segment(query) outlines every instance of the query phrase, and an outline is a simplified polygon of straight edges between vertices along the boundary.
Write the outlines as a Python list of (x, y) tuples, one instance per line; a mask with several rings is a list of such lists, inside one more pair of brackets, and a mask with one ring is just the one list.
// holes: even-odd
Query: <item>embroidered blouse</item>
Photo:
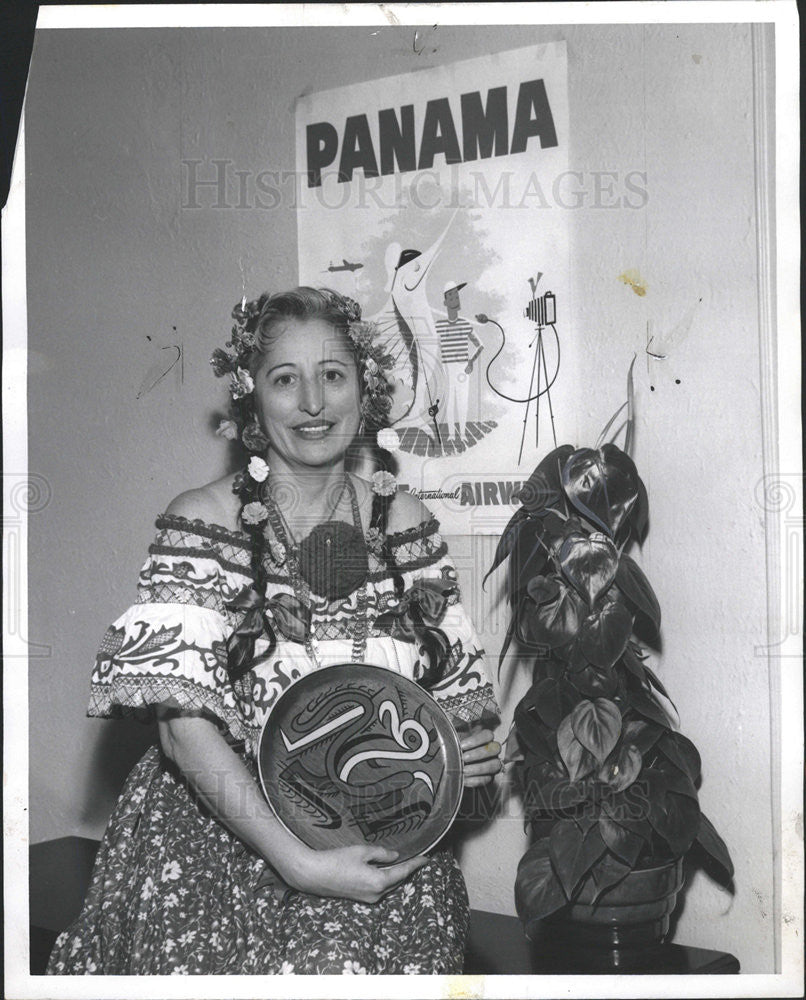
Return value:
[[(220, 526), (176, 516), (162, 516), (156, 521), (157, 533), (139, 577), (137, 601), (107, 629), (97, 655), (91, 685), (90, 716), (113, 717), (134, 714), (149, 720), (157, 703), (202, 712), (214, 718), (231, 741), (245, 742), (247, 752), (255, 756), (261, 727), (276, 699), (293, 681), (317, 668), (302, 644), (282, 639), (282, 629), (275, 629), (279, 640), (271, 655), (233, 682), (227, 669), (226, 641), (244, 614), (229, 606), (244, 587), (253, 583), (250, 536)], [(486, 674), (480, 642), (461, 603), (455, 568), (450, 558), (434, 517), (415, 527), (386, 536), (406, 590), (419, 580), (437, 580), (445, 584), (447, 600), (438, 625), (450, 642), (447, 670), (429, 690), (460, 731), (477, 721), (493, 722), (499, 713), (492, 686)], [(380, 615), (397, 605), (392, 570), (370, 550), (365, 612), (359, 589), (336, 601), (312, 594), (312, 632), (322, 666), (351, 660), (353, 634), (363, 614), (369, 627), (365, 661), (397, 670), (417, 682), (429, 668), (428, 654), (420, 644), (391, 637), (374, 624)], [(293, 591), (288, 571), (267, 553), (269, 615), (272, 597)], [(256, 642), (256, 661), (268, 648), (267, 639)]]

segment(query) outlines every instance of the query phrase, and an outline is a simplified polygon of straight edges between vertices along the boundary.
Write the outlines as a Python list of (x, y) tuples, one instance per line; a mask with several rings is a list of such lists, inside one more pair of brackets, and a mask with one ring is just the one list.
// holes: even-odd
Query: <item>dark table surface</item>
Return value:
[[(518, 918), (473, 909), (464, 970), (467, 974), (604, 974), (623, 973), (676, 974), (737, 973), (740, 965), (735, 957), (726, 953), (673, 944), (665, 944), (633, 951), (607, 952), (596, 949), (579, 949), (534, 945), (527, 941)], [(98, 841), (77, 837), (66, 837), (33, 845), (30, 849), (31, 974), (42, 974), (57, 934), (78, 916), (89, 880), (98, 846)]]

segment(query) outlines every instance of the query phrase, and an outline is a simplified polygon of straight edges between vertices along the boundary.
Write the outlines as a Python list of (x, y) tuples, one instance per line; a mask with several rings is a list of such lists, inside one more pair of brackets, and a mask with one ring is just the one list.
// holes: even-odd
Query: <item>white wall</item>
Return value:
[[(295, 284), (296, 220), (290, 197), (273, 208), (183, 209), (183, 159), (228, 160), (232, 170), (294, 170), (294, 99), (304, 93), (556, 39), (567, 40), (572, 144), (569, 159), (588, 195), (582, 208), (533, 208), (525, 223), (539, 225), (539, 211), (566, 211), (572, 244), (573, 294), (564, 311), (563, 337), (573, 338), (585, 363), (562, 376), (575, 384), (577, 444), (590, 444), (625, 393), (625, 373), (635, 351), (639, 422), (636, 458), (651, 495), (651, 529), (641, 557), (663, 608), (665, 649), (657, 665), (703, 758), (702, 806), (728, 841), (737, 869), (735, 897), (696, 875), (677, 926), (676, 941), (734, 951), (747, 973), (774, 970), (773, 786), (767, 665), (753, 650), (766, 642), (763, 516), (752, 496), (762, 472), (754, 208), (752, 64), (749, 26), (439, 28), (423, 55), (414, 54), (410, 29), (156, 30), (46, 32), (36, 38), (26, 109), (27, 161), (30, 471), (48, 478), (53, 500), (30, 518), (30, 639), (52, 646), (51, 656), (30, 660), (31, 840), (100, 832), (125, 774), (152, 735), (135, 724), (84, 719), (91, 660), (104, 628), (130, 601), (156, 516), (177, 492), (227, 471), (226, 447), (210, 433), (214, 411), (225, 400), (206, 363), (212, 347), (226, 339), (229, 309), (241, 292), (239, 257), (246, 263), (249, 294)], [(514, 802), (492, 824), (470, 836), (462, 856), (474, 907), (511, 913), (514, 870), (526, 842)], [(466, 594), (495, 668), (503, 621), (494, 580), (483, 595), (477, 582), (491, 559), (491, 538), (452, 538)], [(635, 208), (592, 206), (593, 171), (614, 171), (620, 194), (627, 171), (646, 172), (647, 203)], [(666, 334), (701, 296), (689, 334), (648, 371), (645, 349), (647, 319)], [(135, 395), (159, 348), (178, 341), (184, 345), (184, 379), (175, 371), (138, 401)], [(617, 278), (635, 268), (648, 287), (642, 298)], [(510, 714), (523, 676), (505, 700)]]

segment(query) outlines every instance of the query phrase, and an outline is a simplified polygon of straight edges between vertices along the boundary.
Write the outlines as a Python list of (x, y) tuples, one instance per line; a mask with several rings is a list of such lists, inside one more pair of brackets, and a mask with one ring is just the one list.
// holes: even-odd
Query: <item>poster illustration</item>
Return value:
[(300, 283), (328, 286), (361, 302), (365, 318), (375, 320), (384, 349), (395, 359), (392, 415), (400, 484), (427, 501), (447, 532), (499, 532), (514, 510), (512, 495), (534, 466), (536, 453), (553, 446), (561, 418), (564, 388), (561, 367), (572, 368), (573, 348), (562, 319), (568, 284), (567, 213), (551, 210), (547, 199), (567, 175), (569, 127), (565, 42), (554, 42), (308, 95), (297, 102), (297, 166), (300, 179), (298, 218)]

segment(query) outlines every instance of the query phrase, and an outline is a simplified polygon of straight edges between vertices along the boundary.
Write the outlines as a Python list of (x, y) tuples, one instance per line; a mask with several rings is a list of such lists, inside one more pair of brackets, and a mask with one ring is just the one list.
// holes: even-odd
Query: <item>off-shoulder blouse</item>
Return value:
[[(244, 614), (231, 606), (238, 594), (253, 583), (251, 538), (245, 533), (197, 520), (165, 515), (156, 520), (157, 533), (139, 577), (137, 601), (106, 630), (96, 659), (91, 685), (90, 716), (111, 717), (133, 714), (149, 720), (158, 703), (205, 714), (217, 721), (230, 740), (245, 742), (246, 752), (255, 755), (261, 727), (278, 696), (295, 680), (317, 668), (302, 644), (285, 640), (277, 628), (278, 643), (270, 656), (261, 660), (269, 641), (258, 640), (255, 651), (257, 665), (233, 682), (227, 668), (226, 642)], [(420, 580), (440, 580), (447, 595), (438, 625), (450, 642), (447, 670), (429, 689), (460, 731), (477, 721), (491, 722), (499, 714), (492, 686), (486, 673), (480, 641), (461, 603), (457, 575), (434, 517), (408, 530), (387, 535), (395, 569), (402, 577), (405, 591)], [(333, 602), (312, 593), (312, 633), (321, 665), (350, 661), (354, 631), (363, 614), (369, 627), (365, 662), (391, 668), (418, 682), (428, 674), (428, 654), (419, 643), (393, 639), (374, 624), (380, 615), (397, 605), (392, 569), (379, 556), (369, 552), (370, 571), (366, 589), (366, 612), (359, 590)], [(269, 560), (267, 580), (268, 615), (273, 596), (294, 593), (286, 567)]]

